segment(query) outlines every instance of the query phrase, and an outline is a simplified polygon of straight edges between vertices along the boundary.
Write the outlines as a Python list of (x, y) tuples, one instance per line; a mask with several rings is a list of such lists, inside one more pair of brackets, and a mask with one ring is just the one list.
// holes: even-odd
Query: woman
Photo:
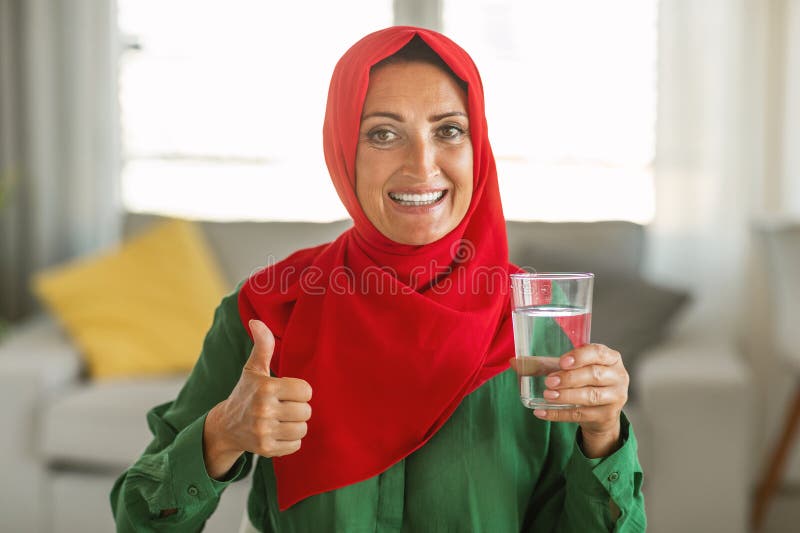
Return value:
[(507, 285), (510, 266), (494, 161), (487, 135), (481, 80), (468, 54), (442, 35), (419, 28), (394, 27), (371, 34), (354, 45), (337, 64), (331, 83), (323, 133), (326, 161), (338, 193), (355, 225), (330, 244), (300, 251), (244, 281), (218, 308), (196, 367), (176, 400), (153, 409), (147, 418), (156, 437), (141, 458), (116, 483), (111, 498), (119, 530), (197, 531), (212, 512), (224, 487), (245, 475), (258, 455), (248, 509), (249, 521), (257, 531), (641, 531), (646, 527), (635, 438), (621, 410), (627, 398), (628, 377), (618, 352), (600, 345), (586, 345), (561, 356), (559, 371), (548, 377), (548, 397), (581, 406), (570, 411), (529, 412), (519, 403), (516, 373), (508, 368), (514, 352)]

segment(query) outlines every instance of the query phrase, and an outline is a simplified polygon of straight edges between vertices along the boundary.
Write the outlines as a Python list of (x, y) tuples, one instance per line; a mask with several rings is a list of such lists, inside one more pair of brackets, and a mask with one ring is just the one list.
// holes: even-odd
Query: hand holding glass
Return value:
[(575, 348), (590, 342), (592, 296), (594, 275), (590, 273), (521, 273), (511, 275), (512, 295), (512, 310), (516, 360), (520, 383), (520, 399), (526, 407), (534, 409), (570, 409), (578, 406), (545, 399), (543, 394), (547, 387), (544, 382), (549, 374), (559, 370), (559, 360), (561, 356)]

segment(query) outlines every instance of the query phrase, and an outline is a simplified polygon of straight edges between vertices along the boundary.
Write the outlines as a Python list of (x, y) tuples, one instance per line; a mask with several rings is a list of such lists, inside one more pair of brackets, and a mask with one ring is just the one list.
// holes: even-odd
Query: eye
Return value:
[(439, 130), (439, 136), (445, 139), (450, 140), (456, 140), (460, 138), (465, 134), (464, 130), (458, 125), (449, 124), (442, 126)]
[(386, 144), (390, 143), (398, 138), (397, 134), (390, 130), (385, 128), (377, 128), (372, 130), (367, 133), (367, 138), (371, 141), (377, 144)]

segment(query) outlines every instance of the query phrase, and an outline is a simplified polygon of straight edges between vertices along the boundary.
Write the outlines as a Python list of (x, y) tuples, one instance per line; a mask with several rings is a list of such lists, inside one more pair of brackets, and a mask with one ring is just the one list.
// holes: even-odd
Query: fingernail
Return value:
[(559, 377), (557, 376), (551, 376), (547, 378), (546, 378), (545, 382), (547, 386), (552, 387), (558, 386), (559, 385), (561, 381)]
[(533, 411), (533, 413), (534, 415), (539, 418), (546, 418), (547, 413), (546, 410), (537, 409)]
[(575, 362), (575, 361), (574, 357), (570, 356), (563, 358), (563, 366), (564, 368), (568, 368), (572, 367)]
[(547, 399), (555, 399), (559, 397), (560, 393), (556, 391), (548, 389), (543, 392), (543, 396)]

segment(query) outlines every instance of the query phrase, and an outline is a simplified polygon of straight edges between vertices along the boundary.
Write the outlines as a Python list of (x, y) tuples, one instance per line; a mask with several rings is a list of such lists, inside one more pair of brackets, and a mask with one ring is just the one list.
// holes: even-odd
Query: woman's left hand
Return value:
[(602, 344), (588, 344), (563, 354), (559, 359), (559, 370), (550, 373), (545, 380), (546, 390), (543, 395), (546, 399), (563, 403), (579, 405), (577, 408), (553, 410), (534, 410), (534, 415), (544, 420), (554, 421), (577, 422), (580, 426), (583, 439), (582, 447), (586, 457), (603, 457), (611, 454), (619, 447), (620, 431), (620, 415), (628, 397), (629, 376), (624, 366), (620, 353)]

